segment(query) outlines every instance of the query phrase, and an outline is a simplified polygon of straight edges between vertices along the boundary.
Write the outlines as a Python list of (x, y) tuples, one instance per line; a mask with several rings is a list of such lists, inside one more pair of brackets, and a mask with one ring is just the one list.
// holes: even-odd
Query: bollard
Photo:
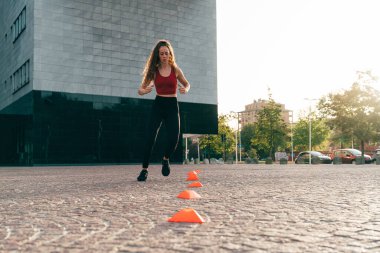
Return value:
[(356, 157), (355, 160), (355, 164), (357, 165), (361, 165), (365, 164), (365, 160), (364, 157)]
[(317, 157), (312, 157), (311, 162), (313, 164), (320, 164), (320, 159)]
[(339, 157), (334, 157), (333, 160), (333, 164), (336, 165), (341, 165), (342, 163), (342, 159)]
[(234, 160), (232, 159), (227, 159), (226, 164), (234, 164)]

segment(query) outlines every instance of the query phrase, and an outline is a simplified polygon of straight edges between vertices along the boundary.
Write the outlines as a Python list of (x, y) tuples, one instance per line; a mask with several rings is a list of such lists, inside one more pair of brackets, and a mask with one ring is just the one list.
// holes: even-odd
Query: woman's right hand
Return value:
[(145, 88), (141, 86), (140, 87), (138, 91), (138, 94), (142, 96), (143, 95), (147, 94), (151, 92), (153, 88), (153, 86), (149, 86), (151, 85), (148, 86)]

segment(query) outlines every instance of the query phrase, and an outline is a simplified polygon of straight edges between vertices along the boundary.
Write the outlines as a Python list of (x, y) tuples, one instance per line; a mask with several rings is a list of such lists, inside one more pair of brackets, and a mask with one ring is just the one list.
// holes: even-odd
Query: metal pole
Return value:
[(292, 128), (293, 124), (293, 111), (291, 111), (291, 118), (292, 116), (291, 125), (291, 159), (292, 163), (294, 159), (293, 156), (294, 158), (294, 154), (293, 139), (293, 132)]
[(235, 134), (236, 147), (235, 148), (236, 162), (237, 165), (238, 163), (238, 145), (237, 147), (238, 143), (237, 144), (238, 138), (237, 137), (238, 131), (236, 131)]
[(197, 139), (197, 146), (198, 156), (198, 160), (200, 164), (200, 154), (199, 141), (199, 136)]
[[(312, 133), (312, 129), (311, 131), (312, 125), (311, 127), (312, 122), (310, 121), (312, 121), (311, 116), (311, 101), (314, 101), (319, 99), (305, 98), (305, 100), (309, 101), (309, 149), (310, 153), (312, 151), (311, 149)], [(311, 164), (311, 153), (309, 156), (309, 164)]]
[[(312, 132), (311, 134), (311, 104), (309, 107), (309, 151), (311, 151), (311, 138), (312, 140), (311, 136)], [(309, 164), (311, 164), (311, 152), (309, 155)]]
[(187, 141), (187, 137), (185, 137), (185, 160), (189, 159), (188, 158), (188, 150)]
[(239, 160), (241, 163), (241, 139), (240, 124), (240, 114), (238, 111), (238, 126), (239, 142)]

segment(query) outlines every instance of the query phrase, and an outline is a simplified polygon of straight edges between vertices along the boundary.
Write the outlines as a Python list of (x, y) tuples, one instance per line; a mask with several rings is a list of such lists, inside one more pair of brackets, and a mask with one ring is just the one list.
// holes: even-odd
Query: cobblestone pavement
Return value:
[[(137, 182), (136, 178), (140, 170), (139, 166), (123, 166), (0, 168), (0, 252), (7, 252), (380, 252), (380, 166), (369, 165), (224, 165), (172, 165), (172, 175), (162, 178), (159, 165), (151, 166), (148, 182)], [(203, 198), (194, 200), (185, 200), (175, 197), (188, 186), (187, 171), (201, 169), (199, 176), (204, 187), (195, 189)], [(172, 223), (166, 221), (178, 211), (187, 207), (193, 208), (207, 221), (202, 224)]]

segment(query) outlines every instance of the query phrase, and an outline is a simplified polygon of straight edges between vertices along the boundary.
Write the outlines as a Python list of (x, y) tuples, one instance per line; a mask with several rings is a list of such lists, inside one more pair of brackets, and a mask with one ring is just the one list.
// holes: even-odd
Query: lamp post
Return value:
[[(233, 118), (236, 118), (237, 120), (237, 130), (235, 134), (235, 144), (236, 142), (235, 148), (236, 164), (238, 163), (238, 158), (241, 163), (241, 142), (240, 125), (240, 112), (230, 111), (230, 114), (233, 114)], [(239, 150), (239, 159), (238, 156), (238, 148)], [(239, 135), (239, 140), (238, 138)]]
[(293, 111), (288, 111), (292, 114), (290, 114), (291, 118), (290, 129), (291, 127), (291, 159), (292, 163), (294, 159), (293, 156), (294, 158), (294, 154), (293, 139), (293, 128), (292, 130), (293, 126)]
[(235, 145), (236, 143), (235, 148), (235, 152), (236, 160), (236, 164), (238, 164), (238, 142), (237, 144), (238, 140), (237, 135), (238, 135), (238, 131), (236, 131), (235, 134)]
[[(311, 117), (311, 102), (309, 102), (309, 153), (310, 151), (309, 158), (309, 163), (311, 166), (311, 150), (312, 152), (311, 147), (312, 137), (312, 133), (311, 124), (312, 126)], [(319, 99), (305, 98), (305, 100), (310, 101), (315, 101)]]
[(239, 160), (241, 163), (241, 140), (240, 125), (240, 112), (237, 112), (238, 116), (238, 126), (239, 142)]

